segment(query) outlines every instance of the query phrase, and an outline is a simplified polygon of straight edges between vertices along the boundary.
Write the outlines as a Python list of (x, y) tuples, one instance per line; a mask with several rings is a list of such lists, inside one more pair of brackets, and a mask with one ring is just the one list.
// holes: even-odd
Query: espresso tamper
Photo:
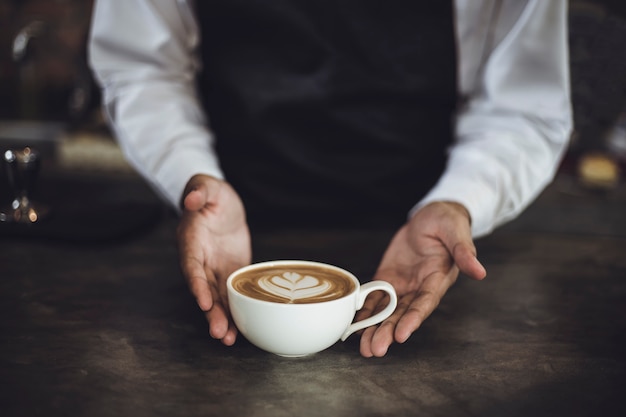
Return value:
[(0, 222), (34, 223), (44, 218), (49, 212), (48, 208), (33, 201), (32, 197), (41, 165), (41, 157), (39, 152), (34, 149), (26, 146), (25, 148), (17, 150), (10, 149), (5, 151), (2, 157), (2, 162), (5, 168), (6, 175), (11, 192), (12, 191), (13, 199), (8, 207), (4, 206), (0, 212)]

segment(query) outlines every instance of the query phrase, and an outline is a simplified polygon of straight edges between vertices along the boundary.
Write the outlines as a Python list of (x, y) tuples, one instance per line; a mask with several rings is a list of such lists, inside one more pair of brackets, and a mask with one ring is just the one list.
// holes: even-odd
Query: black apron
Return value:
[(199, 86), (216, 141), (217, 151), (227, 179), (241, 195), (252, 227), (263, 227), (317, 225), (356, 226), (403, 223), (409, 210), (434, 184), (442, 172), (452, 135), (452, 117), (456, 103), (456, 54), (451, 1), (423, 2), (413, 0), (385, 1), (363, 0), (198, 0), (196, 4), (202, 39), (201, 53), (204, 67), (199, 79)]

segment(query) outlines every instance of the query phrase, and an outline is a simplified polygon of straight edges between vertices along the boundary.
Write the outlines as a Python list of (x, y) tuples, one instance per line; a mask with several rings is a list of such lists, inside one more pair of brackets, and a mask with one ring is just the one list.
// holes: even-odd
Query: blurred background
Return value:
[(92, 1), (86, 0), (13, 0), (3, 0), (0, 4), (0, 18), (3, 22), (0, 26), (0, 71), (2, 107), (0, 118), (7, 120), (48, 120), (83, 123), (88, 115), (85, 113), (96, 106), (97, 98), (93, 93), (90, 75), (86, 63), (86, 39), (88, 32)]
[(48, 166), (54, 163), (62, 168), (101, 173), (130, 171), (108, 130), (100, 111), (100, 93), (87, 64), (87, 41), (93, 0), (0, 0), (0, 144), (2, 148), (29, 146), (36, 147), (43, 155)]
[[(100, 112), (100, 95), (86, 63), (86, 42), (93, 0), (0, 0), (0, 148), (18, 145), (37, 146), (53, 156), (54, 161), (66, 168), (103, 172), (127, 172), (128, 168), (107, 129)], [(571, 0), (570, 5), (570, 35), (573, 100), (576, 127), (569, 154), (564, 164), (575, 167), (582, 157), (591, 153), (601, 156), (622, 169), (626, 158), (626, 53), (623, 48), (626, 42), (626, 3), (622, 0)]]

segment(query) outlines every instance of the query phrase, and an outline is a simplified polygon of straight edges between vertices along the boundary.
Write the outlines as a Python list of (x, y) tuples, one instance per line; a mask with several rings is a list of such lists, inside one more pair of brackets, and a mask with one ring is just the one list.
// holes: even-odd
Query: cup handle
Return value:
[(379, 290), (387, 292), (390, 298), (389, 304), (384, 309), (373, 316), (351, 324), (342, 335), (341, 340), (344, 341), (354, 332), (379, 323), (389, 317), (394, 311), (397, 305), (397, 296), (395, 290), (391, 284), (385, 281), (379, 280), (375, 280), (360, 286), (357, 302), (357, 310), (360, 310), (363, 306), (366, 298), (371, 292)]

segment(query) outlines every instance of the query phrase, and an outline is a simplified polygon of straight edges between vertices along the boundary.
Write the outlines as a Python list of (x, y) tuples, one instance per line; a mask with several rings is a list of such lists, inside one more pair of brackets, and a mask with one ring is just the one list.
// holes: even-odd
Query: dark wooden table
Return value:
[[(477, 242), (480, 257), (488, 270), (488, 279), (477, 283), (461, 277), (423, 327), (403, 345), (394, 345), (383, 359), (364, 359), (359, 354), (357, 336), (313, 356), (292, 361), (263, 352), (240, 338), (234, 347), (224, 347), (207, 335), (207, 325), (184, 284), (178, 266), (174, 234), (176, 219), (137, 178), (89, 178), (79, 174), (45, 180), (40, 194), (57, 208), (92, 213), (90, 221), (112, 222), (98, 206), (120, 207), (129, 202), (139, 203), (127, 209), (128, 218), (150, 220), (138, 231), (89, 241), (89, 233), (55, 236), (53, 230), (39, 236), (31, 232), (21, 236), (13, 230), (0, 229), (0, 415), (5, 416), (327, 416), (626, 416), (626, 194), (622, 188), (602, 195), (578, 190), (570, 178), (560, 177), (520, 219)], [(330, 262), (353, 271), (365, 281), (370, 277), (392, 232), (388, 230), (317, 230), (307, 240), (299, 230), (255, 235), (255, 259), (304, 258)]]

